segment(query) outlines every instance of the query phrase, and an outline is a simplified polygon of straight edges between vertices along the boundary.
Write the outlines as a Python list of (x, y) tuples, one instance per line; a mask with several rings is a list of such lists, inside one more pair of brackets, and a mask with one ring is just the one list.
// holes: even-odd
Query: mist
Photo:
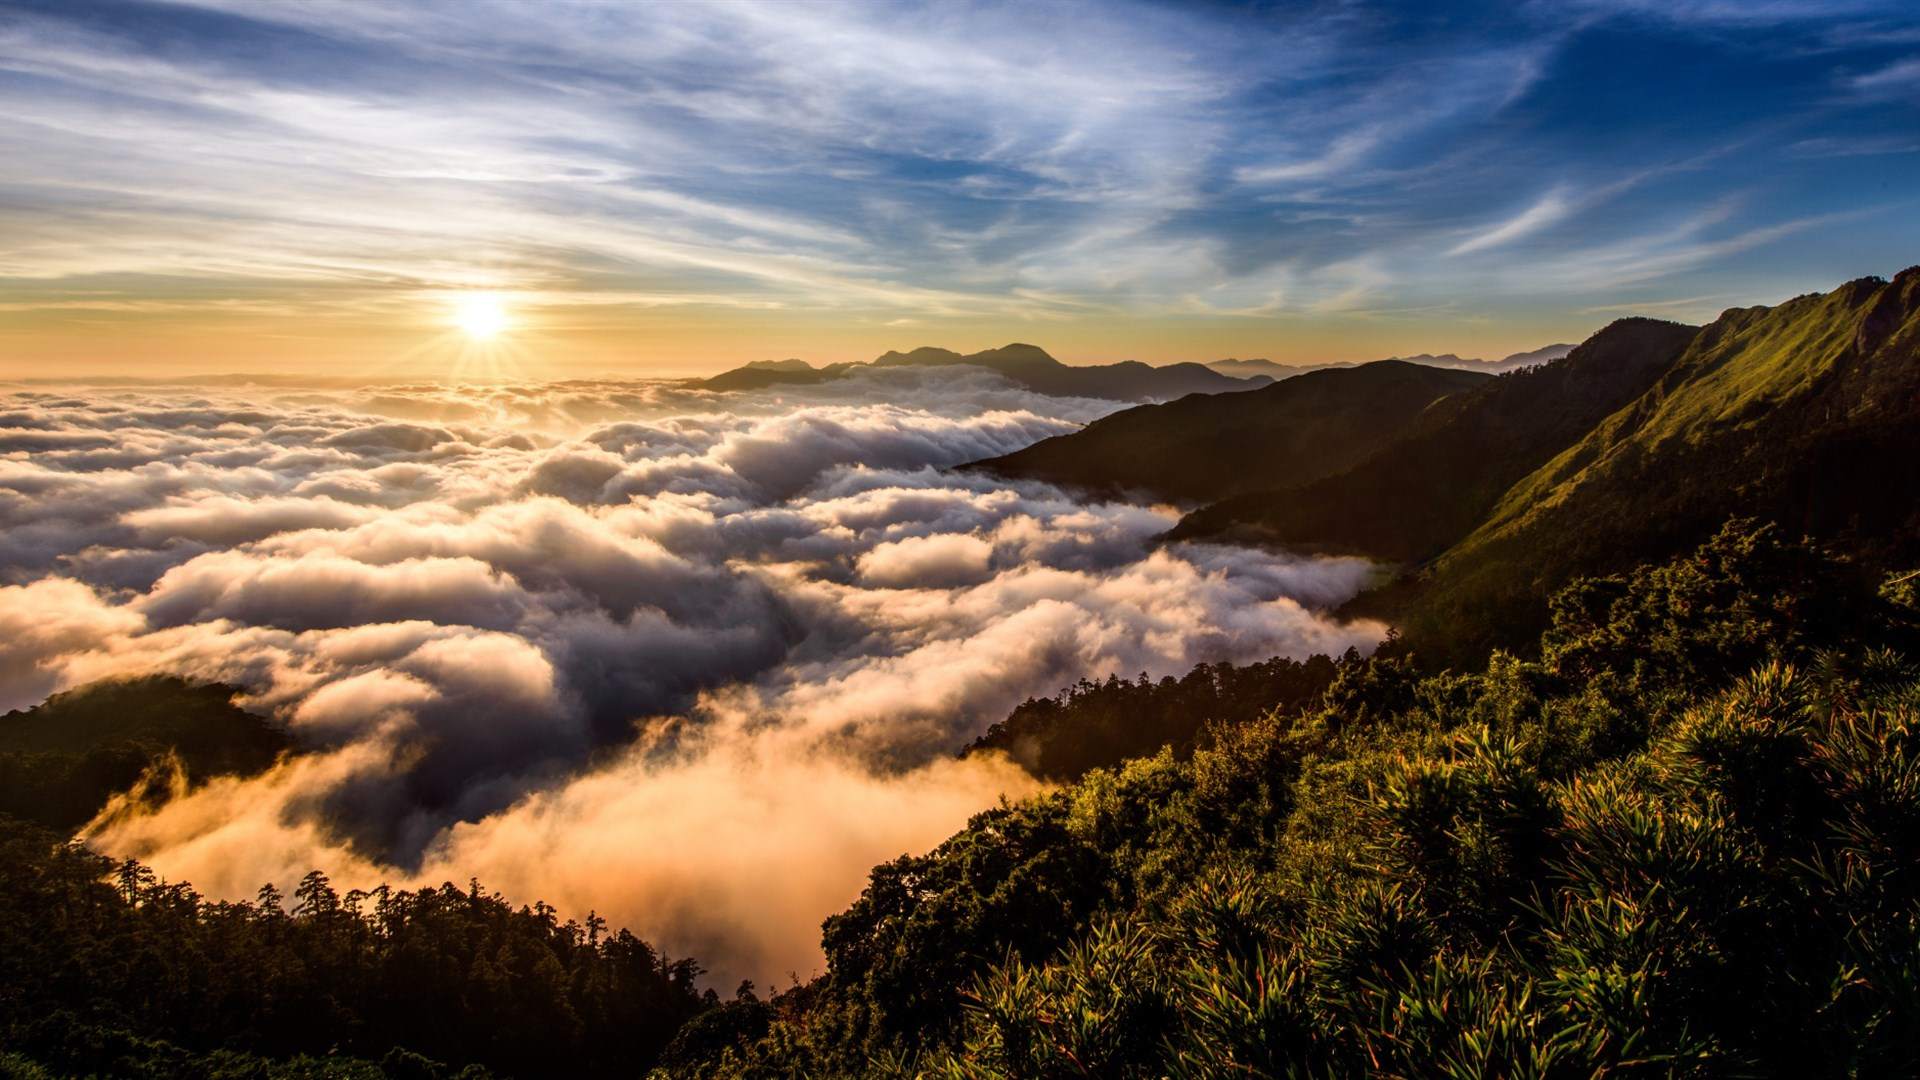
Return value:
[(20, 387), (0, 403), (0, 708), (21, 708), (97, 678), (159, 672), (234, 684), (241, 704), (284, 723), (300, 750), (260, 777), (216, 779), (150, 809), (113, 805), (82, 833), (89, 844), (220, 897), (246, 897), (320, 867), (342, 887), (478, 880), (522, 903), (543, 899), (575, 917), (593, 911), (709, 968), (717, 985), (816, 973), (820, 921), (858, 895), (870, 865), (938, 844), (977, 811), (1042, 789), (1012, 761), (953, 753), (1021, 701), (1088, 676), (1183, 673), (1195, 663), (1371, 648), (1385, 628), (1325, 615), (1368, 580), (1368, 563), (1155, 541), (1177, 514), (949, 469), (1068, 431), (1119, 406), (1111, 402), (1032, 395), (981, 371), (901, 369), (809, 387), (727, 395), (644, 381), (477, 385)]

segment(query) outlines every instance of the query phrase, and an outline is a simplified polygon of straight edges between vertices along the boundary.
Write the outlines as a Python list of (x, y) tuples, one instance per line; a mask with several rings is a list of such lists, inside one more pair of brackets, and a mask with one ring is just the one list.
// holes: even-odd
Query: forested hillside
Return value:
[(0, 815), (13, 815), (55, 828), (74, 829), (97, 813), (110, 795), (130, 789), (147, 771), (166, 759), (192, 784), (223, 774), (248, 774), (264, 770), (291, 743), (285, 733), (267, 721), (232, 704), (232, 688), (191, 684), (173, 677), (153, 676), (103, 682), (58, 694), (38, 706), (0, 716)]
[(698, 968), (690, 961), (669, 961), (624, 930), (610, 933), (602, 920), (560, 923), (551, 907), (516, 908), (474, 886), (339, 893), (316, 871), (289, 898), (265, 888), (256, 903), (207, 902), (186, 883), (163, 883), (133, 861), (117, 864), (37, 827), (0, 818), (0, 1076), (203, 1077), (483, 1077), (492, 1072), (526, 1077), (629, 1076), (645, 1068), (686, 1018), (712, 1003), (695, 990)]
[(1181, 678), (1168, 676), (1155, 683), (1143, 674), (1132, 682), (1112, 675), (1100, 682), (1084, 679), (1052, 698), (1027, 700), (968, 746), (967, 753), (994, 751), (1008, 754), (1036, 775), (1049, 780), (1074, 780), (1093, 768), (1115, 767), (1130, 758), (1155, 755), (1164, 747), (1181, 759), (1189, 755), (1209, 727), (1246, 724), (1276, 710), (1290, 712), (1318, 699), (1344, 667), (1363, 662), (1355, 650), (1337, 660), (1318, 654), (1302, 662), (1283, 657), (1240, 666), (1225, 662), (1199, 665)]

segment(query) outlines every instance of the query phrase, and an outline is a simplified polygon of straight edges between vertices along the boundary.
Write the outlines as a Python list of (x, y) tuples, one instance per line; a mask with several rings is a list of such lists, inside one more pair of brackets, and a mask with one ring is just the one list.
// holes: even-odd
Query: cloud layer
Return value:
[(227, 897), (322, 866), (344, 884), (479, 878), (515, 897), (601, 913), (712, 965), (724, 980), (814, 970), (819, 920), (853, 897), (872, 863), (932, 845), (994, 799), (1031, 793), (1036, 783), (1007, 761), (952, 758), (952, 750), (1021, 701), (1092, 673), (1180, 673), (1196, 662), (1370, 647), (1380, 627), (1336, 623), (1317, 611), (1356, 592), (1369, 568), (1357, 560), (1299, 560), (1227, 547), (1156, 547), (1171, 510), (1079, 501), (1060, 490), (943, 471), (943, 467), (1012, 450), (1106, 412), (1111, 403), (1032, 396), (977, 370), (886, 371), (816, 387), (724, 396), (649, 382), (379, 387), (21, 389), (0, 401), (0, 636), (0, 708), (18, 707), (96, 677), (155, 670), (230, 682), (290, 728), (303, 752), (261, 778), (217, 782), (151, 813), (111, 812), (90, 828), (91, 842)]

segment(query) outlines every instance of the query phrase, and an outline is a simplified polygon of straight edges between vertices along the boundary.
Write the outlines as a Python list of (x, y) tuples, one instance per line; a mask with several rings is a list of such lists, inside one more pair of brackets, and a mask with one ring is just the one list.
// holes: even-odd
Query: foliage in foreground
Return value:
[(256, 903), (208, 903), (183, 884), (164, 884), (132, 860), (117, 864), (27, 823), (0, 822), (0, 1076), (156, 1077), (476, 1077), (492, 1071), (520, 1076), (614, 1076), (641, 1072), (686, 1019), (710, 1003), (693, 987), (699, 970), (689, 961), (668, 962), (626, 931), (606, 935), (603, 921), (559, 924), (551, 908), (516, 909), (474, 887), (337, 893), (321, 874), (309, 874), (289, 903), (269, 887)]
[[(561, 925), (545, 906), (516, 909), (475, 887), (339, 894), (315, 874), (290, 898), (215, 904), (24, 823), (0, 821), (0, 1077), (123, 1076), (238, 1078), (636, 1075), (655, 1062), (666, 1076), (1587, 1076), (1603, 1073), (1885, 1076), (1920, 1060), (1920, 688), (1912, 575), (1878, 593), (1854, 568), (1765, 528), (1743, 526), (1670, 564), (1579, 583), (1559, 594), (1536, 660), (1498, 654), (1481, 672), (1423, 677), (1404, 654), (1265, 673), (1325, 682), (1313, 703), (1214, 727), (1191, 747), (1093, 770), (1052, 795), (984, 812), (934, 852), (878, 866), (860, 899), (824, 926), (829, 974), (765, 1001), (747, 989), (725, 1004), (694, 990), (697, 971), (597, 922)], [(1124, 702), (1155, 702), (1155, 731), (1240, 699), (1215, 674), (1190, 683), (1090, 685), (1088, 716), (1124, 723)]]
[(1562, 594), (1536, 662), (1498, 654), (1483, 672), (1419, 678), (1404, 657), (1344, 668), (1316, 711), (1224, 730), (1184, 763), (1168, 754), (1093, 773), (1048, 798), (986, 812), (934, 853), (878, 867), (859, 902), (826, 925), (829, 975), (767, 1003), (737, 1003), (703, 1019), (699, 1048), (682, 1042), (664, 1059), (673, 1075), (1192, 1076), (1579, 1076), (1627, 1074), (1888, 1075), (1920, 1059), (1920, 671), (1909, 663), (1914, 611), (1880, 597), (1847, 566), (1764, 528), (1729, 528), (1693, 555), (1627, 577), (1584, 582)]

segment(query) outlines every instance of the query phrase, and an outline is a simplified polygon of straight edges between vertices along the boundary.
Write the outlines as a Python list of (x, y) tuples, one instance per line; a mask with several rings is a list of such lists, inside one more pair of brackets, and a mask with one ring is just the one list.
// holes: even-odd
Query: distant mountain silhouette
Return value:
[(802, 360), (790, 359), (778, 361), (755, 361), (712, 377), (695, 381), (701, 388), (718, 391), (750, 391), (777, 385), (812, 385), (838, 377), (853, 365), (836, 365), (826, 368), (816, 368)]
[(1025, 388), (1048, 395), (1089, 397), (1123, 401), (1168, 400), (1196, 393), (1208, 394), (1253, 389), (1272, 381), (1264, 376), (1250, 379), (1227, 376), (1198, 363), (1179, 363), (1158, 367), (1135, 361), (1101, 365), (1075, 366), (1062, 363), (1036, 345), (1018, 343), (966, 355), (942, 348), (921, 347), (905, 353), (889, 351), (868, 364), (844, 363), (815, 368), (800, 360), (758, 361), (695, 383), (705, 389), (728, 391), (759, 389), (775, 385), (811, 385), (874, 368), (968, 366), (988, 369)]
[(1577, 346), (1573, 344), (1559, 343), (1533, 350), (1512, 354), (1493, 364), (1497, 369), (1506, 370), (1532, 366), (1560, 359), (1571, 353)]
[(1470, 364), (1479, 367), (1487, 363), (1477, 358), (1471, 359), (1463, 358), (1455, 354), (1440, 354), (1422, 353), (1402, 357), (1398, 356), (1389, 358), (1405, 362), (1445, 368), (1459, 368)]
[[(1453, 354), (1420, 354), (1412, 356), (1389, 358), (1422, 365), (1497, 374), (1559, 359), (1571, 351), (1575, 346), (1567, 344), (1554, 344), (1537, 349), (1514, 354), (1497, 361), (1463, 358)], [(1242, 378), (1264, 375), (1279, 380), (1313, 371), (1362, 366), (1357, 362), (1337, 362), (1288, 364), (1262, 358), (1248, 359), (1229, 359), (1208, 362), (1205, 366), (1222, 374)]]
[(1247, 491), (1308, 482), (1352, 467), (1390, 442), (1436, 401), (1492, 381), (1492, 376), (1429, 367), (1398, 361), (1383, 361), (1355, 368), (1326, 370), (1302, 375), (1248, 393), (1189, 397), (1166, 404), (1139, 407), (1098, 420), (1078, 432), (1049, 439), (1012, 454), (978, 463), (977, 467), (1003, 476), (1065, 483), (1106, 492), (1137, 490), (1176, 500), (1205, 501)]
[(1276, 381), (1313, 371), (1329, 368), (1358, 366), (1352, 363), (1286, 364), (1263, 358), (1245, 359), (1230, 358), (1207, 362), (1204, 366), (1219, 373), (1238, 378), (1268, 377)]
[(1495, 374), (1533, 366), (1563, 357), (1572, 351), (1575, 346), (1567, 344), (1556, 344), (1525, 352), (1517, 353), (1496, 361), (1460, 357), (1454, 354), (1422, 354), (1397, 358), (1408, 362), (1446, 368), (1478, 371)]

